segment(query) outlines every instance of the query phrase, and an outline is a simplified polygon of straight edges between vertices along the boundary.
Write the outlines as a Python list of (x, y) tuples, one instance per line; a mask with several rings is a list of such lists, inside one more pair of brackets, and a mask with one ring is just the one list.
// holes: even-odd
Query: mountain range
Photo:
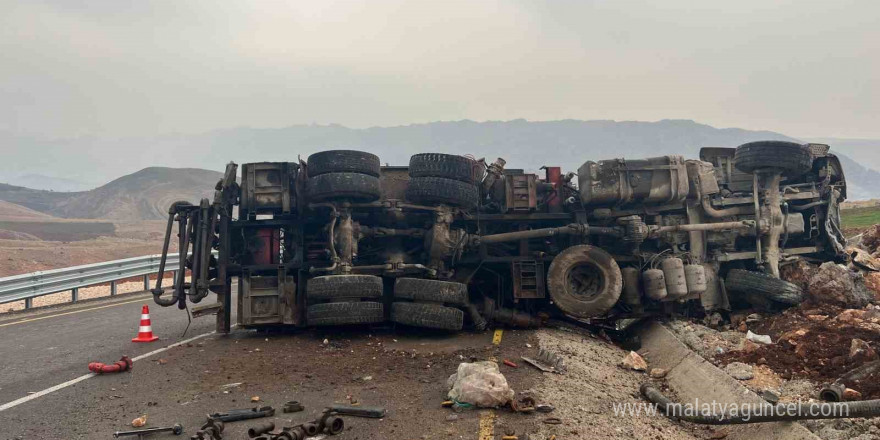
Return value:
[[(665, 120), (651, 122), (596, 120), (592, 121), (570, 120), (534, 122), (523, 120), (477, 122), (466, 120), (358, 129), (335, 125), (297, 125), (273, 129), (234, 128), (195, 134), (180, 134), (134, 138), (96, 138), (51, 139), (0, 133), (0, 141), (7, 159), (0, 163), (0, 181), (35, 189), (56, 189), (64, 186), (40, 185), (42, 175), (48, 183), (63, 179), (89, 186), (88, 182), (107, 181), (121, 175), (135, 173), (90, 191), (81, 191), (69, 195), (40, 193), (29, 205), (4, 198), (22, 190), (0, 189), (0, 198), (63, 217), (107, 215), (117, 218), (164, 216), (163, 202), (207, 193), (220, 176), (203, 169), (222, 170), (227, 162), (294, 161), (325, 149), (359, 149), (376, 153), (385, 164), (407, 164), (410, 155), (419, 152), (440, 152), (485, 157), (490, 161), (500, 156), (506, 159), (509, 167), (536, 171), (543, 165), (560, 165), (566, 170), (576, 170), (584, 161), (624, 157), (644, 157), (675, 154), (696, 158), (701, 147), (732, 147), (755, 140), (817, 141), (829, 143), (841, 158), (850, 188), (850, 199), (880, 198), (880, 144), (880, 140), (860, 139), (801, 139), (774, 132), (714, 127), (689, 120)], [(184, 180), (165, 181), (163, 173), (172, 173)], [(192, 169), (175, 174), (166, 167)], [(20, 176), (29, 176), (27, 184), (22, 183)], [(34, 208), (46, 204), (50, 199), (52, 207)], [(139, 191), (147, 198), (136, 198)], [(140, 171), (146, 165), (153, 167)], [(139, 178), (149, 176), (146, 182)]]

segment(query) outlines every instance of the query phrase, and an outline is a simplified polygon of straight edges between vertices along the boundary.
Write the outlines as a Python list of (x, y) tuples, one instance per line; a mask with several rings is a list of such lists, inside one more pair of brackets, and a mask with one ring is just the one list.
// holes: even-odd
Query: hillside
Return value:
[(23, 206), (12, 203), (6, 201), (0, 200), (0, 220), (19, 220), (26, 221), (51, 219), (52, 216)]
[(167, 209), (174, 201), (183, 200), (195, 202), (204, 197), (211, 197), (215, 183), (223, 176), (218, 172), (200, 169), (180, 169), (156, 167), (150, 167), (129, 175), (121, 177), (91, 191), (65, 193), (39, 190), (0, 184), (0, 199), (37, 211), (59, 217), (89, 219), (136, 220), (163, 219), (167, 217)]
[[(222, 170), (227, 162), (294, 161), (320, 150), (339, 148), (363, 149), (379, 155), (383, 163), (406, 164), (412, 154), (419, 152), (441, 152), (472, 155), (490, 160), (502, 155), (511, 167), (536, 171), (543, 165), (559, 165), (574, 172), (585, 160), (679, 154), (696, 159), (700, 147), (732, 147), (754, 140), (800, 140), (776, 132), (714, 127), (688, 120), (666, 120), (651, 122), (597, 120), (593, 121), (568, 120), (535, 122), (523, 120), (477, 122), (466, 120), (401, 126), (356, 129), (335, 125), (299, 125), (274, 129), (234, 128), (198, 134), (180, 134), (143, 138), (83, 138), (52, 140), (23, 137), (5, 139), (4, 146), (12, 160), (0, 162), (0, 176), (36, 172), (27, 168), (32, 165), (42, 168), (41, 173), (85, 181), (114, 178), (120, 173), (135, 172), (93, 190), (74, 193), (61, 193), (0, 185), (0, 198), (39, 211), (62, 217), (128, 219), (153, 219), (163, 217), (167, 205), (178, 199), (193, 200), (208, 195), (221, 174), (203, 169)], [(849, 199), (880, 198), (880, 163), (871, 140), (857, 141), (831, 139), (832, 150), (841, 156), (850, 186)], [(194, 167), (202, 169), (151, 168), (134, 172), (144, 164)], [(53, 161), (38, 160), (44, 157), (52, 157)], [(844, 147), (834, 148), (837, 141)], [(189, 190), (195, 184), (199, 190)]]

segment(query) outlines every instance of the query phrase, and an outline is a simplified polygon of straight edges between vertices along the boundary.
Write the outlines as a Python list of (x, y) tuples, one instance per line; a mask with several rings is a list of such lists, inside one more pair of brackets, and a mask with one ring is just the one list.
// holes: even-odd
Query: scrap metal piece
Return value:
[(225, 413), (218, 413), (210, 414), (207, 416), (209, 420), (218, 420), (224, 422), (230, 422), (253, 419), (257, 418), (270, 417), (274, 416), (275, 412), (274, 408), (270, 406), (242, 409), (237, 409), (231, 410)]
[(223, 421), (212, 419), (210, 419), (189, 439), (194, 440), (222, 440), (222, 434), (224, 427)]
[(561, 374), (566, 373), (566, 367), (564, 363), (564, 359), (556, 353), (541, 349), (538, 354), (537, 358), (521, 357), (524, 361), (544, 372), (551, 372)]
[(369, 418), (382, 418), (386, 416), (386, 409), (382, 407), (354, 406), (335, 404), (327, 407), (327, 412), (331, 414), (347, 415), (349, 416)]
[(289, 401), (284, 404), (282, 408), (283, 413), (287, 413), (300, 412), (304, 410), (304, 406), (300, 402), (296, 401)]
[(152, 428), (138, 430), (126, 431), (118, 431), (113, 434), (114, 438), (126, 436), (137, 436), (140, 438), (143, 436), (156, 433), (166, 432), (170, 432), (175, 435), (179, 435), (183, 433), (183, 428), (181, 424), (176, 424), (170, 427)]
[(264, 434), (266, 434), (275, 429), (275, 423), (270, 421), (249, 428), (247, 432), (250, 438), (255, 438)]

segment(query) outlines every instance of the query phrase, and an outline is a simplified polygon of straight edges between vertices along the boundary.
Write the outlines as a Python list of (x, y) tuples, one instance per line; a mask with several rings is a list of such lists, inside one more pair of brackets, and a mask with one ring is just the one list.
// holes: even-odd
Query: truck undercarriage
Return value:
[(237, 165), (230, 162), (212, 200), (204, 199), (197, 205), (179, 201), (170, 207), (163, 254), (167, 256), (176, 223), (180, 265), (169, 297), (160, 282), (153, 291), (157, 304), (185, 308), (216, 292), (217, 303), (193, 308), (194, 315), (217, 313), (217, 331), (228, 332), (231, 327), (232, 279), (238, 278), (237, 323), (246, 328), (393, 323), (452, 331), (496, 325), (531, 327), (557, 317), (597, 324), (665, 314), (681, 307), (706, 312), (727, 310), (738, 301), (765, 301), (780, 305), (799, 303), (802, 293), (798, 287), (779, 279), (779, 267), (797, 259), (832, 260), (844, 258), (838, 204), (846, 198), (845, 178), (839, 162), (826, 145), (763, 141), (732, 148), (703, 148), (698, 161), (671, 156), (634, 160), (587, 161), (576, 172), (563, 173), (560, 167), (541, 167), (542, 175), (506, 168), (503, 158), (491, 163), (466, 157), (434, 153), (413, 155), (407, 167), (380, 166), (379, 158), (369, 153), (336, 149), (311, 155), (306, 162), (244, 163), (239, 180)]

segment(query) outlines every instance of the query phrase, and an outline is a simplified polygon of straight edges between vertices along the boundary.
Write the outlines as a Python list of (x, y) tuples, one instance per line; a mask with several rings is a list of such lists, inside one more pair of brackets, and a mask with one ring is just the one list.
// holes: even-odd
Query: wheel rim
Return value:
[(604, 277), (600, 268), (593, 264), (583, 263), (574, 266), (566, 273), (566, 285), (571, 294), (581, 301), (590, 300), (598, 296), (604, 289)]

